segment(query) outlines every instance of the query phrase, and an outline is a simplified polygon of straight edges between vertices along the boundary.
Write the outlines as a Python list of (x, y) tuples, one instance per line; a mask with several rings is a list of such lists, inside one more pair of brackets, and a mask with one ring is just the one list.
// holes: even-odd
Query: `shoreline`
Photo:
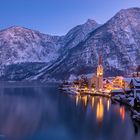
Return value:
[[(122, 104), (128, 107), (129, 107), (131, 114), (132, 119), (140, 124), (140, 111), (138, 111), (134, 109), (134, 105), (132, 103), (128, 102), (126, 97), (124, 98), (122, 98), (119, 99), (114, 96), (112, 97), (111, 98), (111, 99), (113, 102)], [(117, 96), (119, 97), (119, 95)], [(120, 96), (121, 98), (121, 94)]]
[(93, 96), (100, 96), (104, 98), (110, 98), (113, 102), (118, 103), (120, 103), (128, 107), (129, 107), (131, 114), (132, 119), (136, 121), (140, 124), (140, 110), (138, 111), (137, 112), (134, 108), (134, 97), (130, 95), (123, 94), (119, 94), (113, 95), (111, 97), (111, 92), (109, 93), (101, 93), (103, 94), (96, 92), (98, 93), (92, 93), (84, 91), (83, 90), (83, 94), (82, 92), (78, 92), (70, 88), (67, 87), (66, 86), (64, 91), (62, 87), (62, 89), (59, 89), (63, 91), (67, 94), (75, 95), (81, 95), (81, 96), (83, 95), (87, 96), (85, 95), (89, 96), (90, 94), (91, 98)]
[(55, 85), (56, 86), (60, 83), (56, 82), (47, 82), (33, 81), (0, 81), (0, 88), (19, 88), (34, 87), (39, 87), (54, 86)]

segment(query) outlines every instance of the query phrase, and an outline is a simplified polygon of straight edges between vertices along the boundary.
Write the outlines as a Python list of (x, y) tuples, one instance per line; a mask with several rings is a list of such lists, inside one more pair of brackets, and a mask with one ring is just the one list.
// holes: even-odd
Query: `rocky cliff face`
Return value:
[(90, 33), (89, 33), (87, 37), (83, 40), (76, 46), (68, 51), (67, 55), (65, 55), (64, 59), (58, 60), (61, 62), (57, 62), (51, 69), (47, 70), (46, 69), (47, 73), (51, 73), (51, 76), (55, 76), (61, 79), (62, 75), (65, 75), (67, 79), (71, 74), (76, 74), (76, 75), (84, 73), (92, 73), (95, 69), (97, 65), (98, 59), (98, 54), (102, 54), (104, 64), (105, 72), (106, 75), (114, 75), (125, 74), (130, 72), (134, 70), (140, 63), (140, 12), (140, 8), (132, 8), (130, 9), (122, 10), (119, 12), (111, 19), (106, 23)]
[(2, 79), (10, 80), (15, 79), (13, 80), (31, 79), (38, 78), (37, 74), (41, 75), (40, 73), (50, 66), (54, 63), (58, 63), (57, 62), (58, 59), (62, 59), (63, 55), (63, 54), (67, 53), (69, 49), (74, 47), (81, 41), (85, 38), (88, 33), (99, 26), (94, 20), (88, 20), (85, 24), (74, 27), (71, 31), (66, 34), (66, 36), (54, 36), (42, 34), (42, 33), (25, 28), (16, 26), (0, 31), (0, 63), (2, 66), (0, 72), (2, 76)]
[(70, 30), (65, 36), (64, 39), (62, 46), (60, 50), (60, 52), (65, 52), (73, 48), (79, 44), (82, 40), (84, 40), (89, 33), (94, 30), (100, 26), (96, 21), (89, 19), (88, 18), (87, 22), (81, 25), (79, 25)]
[[(71, 30), (63, 37), (55, 37), (42, 34), (34, 31), (30, 31), (30, 33), (21, 31), (11, 28), (0, 32), (0, 51), (2, 55), (0, 55), (1, 59), (1, 63), (11, 64), (16, 63), (16, 67), (18, 62), (45, 62), (45, 64), (41, 65), (40, 69), (35, 69), (33, 73), (26, 76), (22, 79), (41, 79), (46, 80), (51, 78), (62, 79), (68, 78), (72, 74), (78, 75), (82, 74), (93, 73), (96, 68), (98, 60), (98, 55), (101, 54), (103, 58), (105, 73), (107, 75), (114, 75), (125, 74), (130, 72), (134, 70), (140, 63), (140, 8), (129, 8), (131, 9), (122, 10), (119, 12), (112, 18), (103, 25), (98, 25), (95, 21), (89, 20), (84, 24), (76, 27)], [(8, 75), (11, 76), (11, 68), (6, 70), (5, 77)], [(31, 59), (30, 56), (34, 56)], [(20, 72), (22, 69), (20, 66)]]
[(15, 26), (1, 31), (0, 32), (0, 63), (6, 65), (14, 64), (18, 63), (29, 62), (49, 62), (56, 59), (58, 55), (57, 51), (59, 48), (59, 42), (61, 39), (60, 37), (56, 36), (52, 36), (43, 34), (37, 31), (30, 30), (22, 27)]

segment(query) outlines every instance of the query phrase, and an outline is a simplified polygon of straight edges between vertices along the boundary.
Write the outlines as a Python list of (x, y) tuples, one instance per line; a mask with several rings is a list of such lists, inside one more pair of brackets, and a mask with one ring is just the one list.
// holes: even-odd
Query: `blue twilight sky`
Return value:
[(0, 0), (0, 29), (6, 28), (10, 26), (16, 25), (25, 27), (37, 30), (44, 33), (61, 35), (67, 33), (68, 30), (77, 25), (80, 24), (84, 23), (88, 18), (96, 20), (99, 23), (103, 23), (107, 21), (109, 19), (117, 12), (121, 9), (125, 9), (131, 7), (140, 7), (140, 0)]

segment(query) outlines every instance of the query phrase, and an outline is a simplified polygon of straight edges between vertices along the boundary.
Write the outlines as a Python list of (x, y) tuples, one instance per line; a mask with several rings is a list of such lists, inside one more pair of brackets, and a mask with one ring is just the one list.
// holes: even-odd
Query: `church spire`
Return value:
[(102, 65), (102, 57), (99, 53), (98, 65)]

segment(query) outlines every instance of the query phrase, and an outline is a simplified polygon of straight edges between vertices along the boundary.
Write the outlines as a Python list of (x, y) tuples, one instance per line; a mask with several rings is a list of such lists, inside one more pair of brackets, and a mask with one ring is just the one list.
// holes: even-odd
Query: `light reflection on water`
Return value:
[[(96, 109), (96, 121), (100, 123), (103, 121), (104, 115), (104, 110), (106, 109), (108, 113), (110, 111), (111, 103), (111, 99), (107, 98), (105, 98), (94, 96), (96, 97), (92, 96), (82, 96), (78, 95), (74, 97), (77, 99), (75, 99), (76, 101), (76, 106), (78, 106), (78, 103), (79, 105), (81, 98), (82, 100), (82, 102), (84, 106), (87, 106), (88, 105), (88, 100), (90, 102), (89, 104), (91, 104), (91, 106), (95, 111)], [(122, 121), (122, 122), (125, 121), (125, 115), (126, 111), (125, 113), (125, 107), (123, 106), (119, 106), (121, 107), (117, 107), (114, 111), (115, 111), (115, 113), (119, 114)]]
[(140, 137), (140, 131), (136, 124), (133, 123), (130, 117), (128, 110), (124, 106), (120, 106), (112, 103), (110, 99), (97, 97), (83, 96), (73, 96), (67, 95), (58, 91), (56, 87), (43, 87), (37, 88), (32, 87), (28, 88), (11, 88), (1, 89), (0, 100), (0, 139), (9, 140), (64, 140), (100, 140), (100, 139), (107, 140), (117, 140), (121, 139), (128, 140), (138, 140)]
[[(104, 117), (104, 112), (105, 104), (106, 102), (107, 110), (108, 111), (110, 110), (111, 100), (106, 98), (104, 99), (99, 97), (87, 96), (82, 96), (79, 95), (75, 96), (76, 105), (77, 107), (80, 102), (80, 99), (85, 107), (86, 106), (88, 105), (88, 101), (90, 102), (91, 106), (95, 111), (96, 109), (96, 118), (97, 122), (102, 122)], [(105, 101), (103, 104), (103, 100)]]
[(107, 110), (109, 111), (110, 110), (111, 100), (109, 98), (107, 101)]
[(98, 122), (102, 122), (103, 121), (104, 113), (104, 106), (101, 98), (100, 100), (97, 104), (96, 118)]

